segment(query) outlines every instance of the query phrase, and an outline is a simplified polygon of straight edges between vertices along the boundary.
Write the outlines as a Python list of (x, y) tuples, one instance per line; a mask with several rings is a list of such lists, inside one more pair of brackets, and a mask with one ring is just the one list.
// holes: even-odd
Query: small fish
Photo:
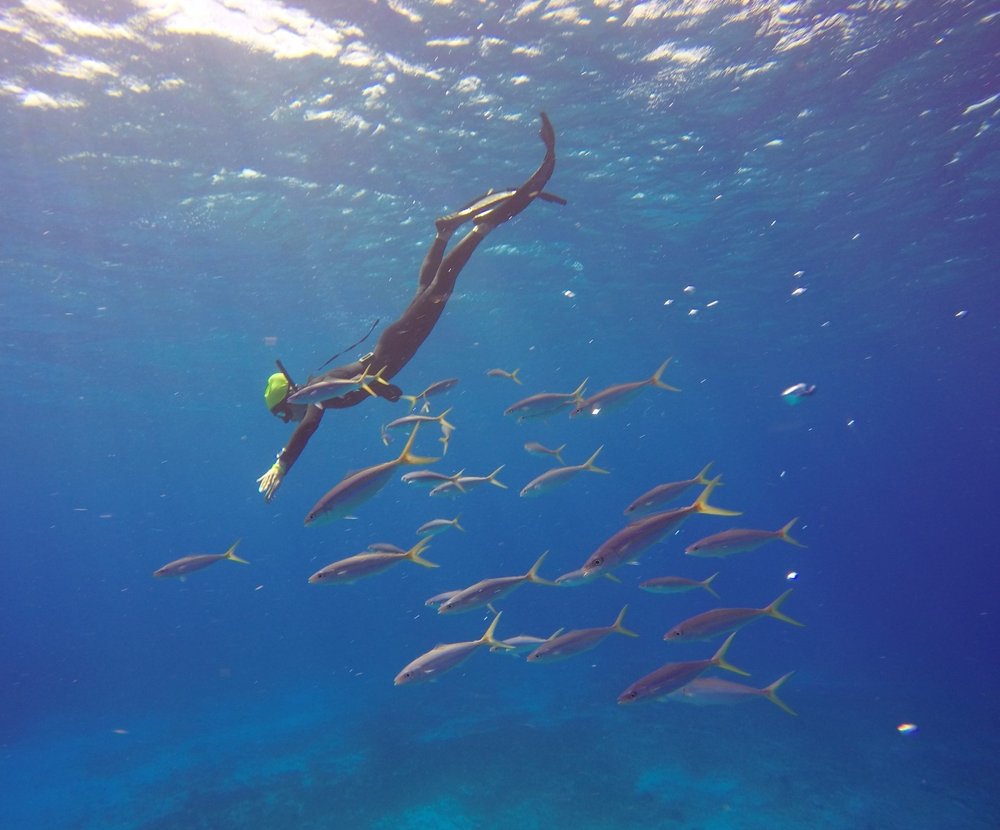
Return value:
[(519, 385), (522, 385), (522, 381), (518, 377), (519, 368), (509, 372), (499, 368), (487, 370), (486, 375), (490, 377), (498, 377), (510, 379)]
[(789, 672), (764, 688), (758, 688), (716, 677), (699, 677), (659, 700), (666, 701), (677, 701), (700, 705), (709, 705), (732, 704), (763, 697), (769, 700), (784, 711), (793, 716), (798, 714), (778, 697), (777, 691), (794, 673)]
[(663, 697), (687, 684), (713, 666), (742, 675), (748, 676), (747, 672), (737, 668), (726, 661), (725, 656), (735, 636), (735, 631), (725, 641), (712, 658), (704, 660), (670, 663), (664, 665), (631, 684), (618, 698), (618, 703), (624, 705)]
[(548, 662), (568, 658), (593, 649), (612, 633), (617, 633), (632, 637), (639, 637), (636, 633), (623, 627), (623, 619), (628, 606), (622, 608), (613, 625), (586, 629), (571, 630), (540, 645), (526, 657), (529, 662)]
[(401, 476), (401, 481), (407, 484), (432, 488), (444, 483), (454, 483), (461, 477), (464, 472), (464, 468), (453, 475), (447, 475), (429, 470), (419, 470), (410, 472)]
[(381, 552), (371, 551), (351, 556), (328, 565), (313, 574), (307, 581), (311, 584), (350, 584), (362, 578), (380, 573), (404, 560), (429, 568), (437, 568), (436, 564), (424, 559), (421, 555), (429, 545), (429, 539), (423, 538), (407, 552)]
[(791, 406), (798, 405), (804, 397), (808, 397), (814, 394), (816, 390), (815, 384), (798, 383), (782, 391), (781, 396), (786, 403)]
[(416, 423), (400, 455), (395, 459), (363, 469), (348, 475), (330, 490), (316, 503), (305, 517), (304, 524), (308, 526), (326, 523), (348, 515), (353, 508), (373, 497), (387, 483), (393, 472), (399, 466), (405, 464), (429, 464), (439, 459), (419, 456), (409, 454), (420, 425)]
[(464, 528), (459, 523), (460, 515), (452, 519), (434, 519), (427, 522), (420, 526), (416, 531), (417, 535), (430, 537), (438, 534), (452, 527), (456, 529), (464, 532)]
[(699, 581), (676, 576), (667, 576), (652, 578), (640, 583), (639, 588), (649, 592), (665, 594), (686, 592), (698, 588), (702, 588), (719, 599), (718, 593), (710, 585), (719, 574), (716, 573), (706, 579)]
[(686, 480), (661, 484), (642, 494), (623, 510), (626, 515), (648, 512), (656, 509), (680, 496), (694, 485), (706, 485), (710, 482), (706, 477), (713, 462), (709, 462), (699, 473), (695, 478)]
[(369, 373), (367, 366), (360, 374), (350, 378), (327, 378), (308, 383), (288, 396), (287, 402), (291, 404), (311, 404), (318, 403), (340, 396), (357, 389), (364, 389), (371, 396), (377, 396), (376, 392), (370, 386), (369, 381), (386, 385), (390, 382), (381, 377), (384, 367), (374, 375)]
[(672, 360), (672, 356), (666, 360), (651, 377), (644, 380), (614, 385), (603, 390), (588, 398), (577, 403), (570, 413), (571, 417), (586, 412), (591, 415), (596, 415), (605, 410), (621, 405), (635, 397), (643, 388), (650, 386), (676, 392), (682, 391), (661, 381), (661, 375)]
[(424, 414), (408, 415), (397, 419), (391, 422), (384, 427), (385, 431), (403, 426), (413, 425), (418, 423), (437, 422), (441, 430), (442, 436), (439, 440), (443, 443), (443, 454), (447, 454), (448, 443), (455, 426), (444, 419), (451, 411), (451, 407), (443, 412), (436, 416), (432, 416)]
[(636, 561), (643, 552), (656, 543), (690, 516), (696, 513), (727, 516), (740, 515), (738, 512), (727, 510), (708, 504), (708, 497), (721, 480), (721, 476), (715, 476), (691, 505), (673, 510), (655, 513), (632, 522), (611, 536), (586, 561), (582, 569), (585, 575), (608, 571), (625, 563)]
[(459, 383), (459, 379), (455, 378), (450, 378), (433, 383), (417, 395), (403, 395), (401, 398), (410, 402), (410, 412), (414, 409), (416, 405), (419, 401), (423, 401), (422, 408), (424, 412), (429, 405), (428, 398), (448, 391)]
[(237, 539), (224, 554), (197, 554), (184, 557), (168, 563), (155, 571), (152, 576), (159, 578), (174, 577), (182, 577), (189, 573), (202, 569), (224, 559), (244, 564), (250, 563), (235, 555), (235, 551), (241, 540)]
[(803, 628), (803, 624), (787, 616), (778, 610), (793, 590), (789, 589), (770, 604), (762, 608), (722, 608), (704, 612), (681, 622), (664, 634), (663, 639), (671, 642), (701, 640), (707, 640), (724, 633), (733, 632), (763, 617), (770, 617)]
[[(565, 573), (554, 580), (555, 584), (561, 587), (575, 587), (583, 584), (592, 581), (602, 574), (594, 573), (588, 576), (584, 574), (584, 569), (580, 568), (573, 571)], [(620, 583), (622, 581), (618, 577), (609, 572), (604, 572), (603, 576), (614, 582)]]
[(460, 592), (461, 589), (442, 592), (426, 600), (424, 604), (429, 607), (436, 608), (456, 594)]
[(537, 442), (525, 442), (524, 447), (525, 451), (532, 455), (541, 456), (548, 456), (556, 458), (561, 464), (565, 464), (561, 454), (562, 450), (566, 447), (566, 443), (555, 449), (550, 449)]
[(495, 478), (505, 465), (501, 465), (487, 476), (461, 476), (451, 481), (444, 482), (433, 488), (430, 492), (430, 496), (450, 495), (454, 496), (460, 493), (464, 493), (481, 485), (487, 483), (491, 484), (502, 489), (507, 489), (506, 485)]
[(480, 581), (458, 592), (438, 607), (438, 614), (460, 613), (483, 607), (508, 594), (523, 584), (530, 582), (545, 585), (555, 584), (541, 578), (536, 573), (547, 555), (547, 551), (542, 554), (526, 574), (515, 576), (491, 578)]
[(587, 378), (572, 393), (540, 393), (518, 401), (511, 405), (504, 411), (504, 415), (514, 415), (519, 423), (527, 419), (546, 418), (570, 406), (574, 406), (583, 401), (582, 396), (588, 380)]
[(490, 653), (499, 653), (514, 657), (517, 657), (535, 650), (538, 646), (553, 639), (558, 636), (564, 631), (561, 627), (548, 638), (542, 638), (530, 635), (519, 635), (502, 640), (503, 644), (510, 647), (506, 649), (490, 648)]
[(732, 529), (703, 538), (685, 548), (685, 554), (702, 557), (724, 557), (735, 553), (750, 551), (772, 541), (779, 540), (800, 547), (806, 547), (788, 534), (799, 518), (795, 517), (780, 529), (773, 531), (750, 529)]
[(482, 637), (474, 641), (445, 644), (439, 645), (409, 663), (394, 679), (394, 685), (398, 686), (411, 683), (436, 680), (440, 675), (457, 666), (469, 658), (476, 649), (484, 645), (504, 649), (508, 648), (504, 643), (495, 639), (494, 634), (501, 615), (498, 612)]
[(610, 472), (593, 464), (596, 458), (603, 448), (602, 444), (587, 461), (579, 465), (557, 467), (549, 470), (529, 482), (520, 492), (520, 497), (530, 497), (543, 494), (566, 482), (580, 472), (585, 471), (606, 474)]

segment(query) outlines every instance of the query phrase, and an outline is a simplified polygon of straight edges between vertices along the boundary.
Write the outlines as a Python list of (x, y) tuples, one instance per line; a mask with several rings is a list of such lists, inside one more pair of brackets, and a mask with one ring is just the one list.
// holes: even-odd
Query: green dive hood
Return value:
[(289, 390), (289, 382), (283, 373), (279, 372), (271, 375), (268, 379), (264, 394), (264, 399), (269, 410), (273, 410), (278, 405), (286, 398)]

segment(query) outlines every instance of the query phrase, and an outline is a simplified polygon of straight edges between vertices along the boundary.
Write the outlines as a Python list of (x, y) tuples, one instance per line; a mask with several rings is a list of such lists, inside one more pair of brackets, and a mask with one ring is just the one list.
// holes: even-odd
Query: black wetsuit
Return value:
[[(548, 118), (543, 113), (540, 135), (546, 147), (545, 158), (532, 176), (509, 196), (475, 218), (474, 227), (445, 256), (445, 250), (455, 228), (468, 219), (449, 222), (449, 216), (437, 221), (438, 232), (421, 266), (417, 292), (401, 316), (382, 332), (370, 357), (334, 368), (311, 380), (355, 378), (365, 371), (373, 375), (381, 370), (380, 378), (387, 380), (393, 378), (411, 359), (438, 321), (453, 290), (458, 276), (475, 250), (491, 230), (519, 213), (541, 194), (553, 172), (555, 164), (555, 136)], [(287, 472), (293, 465), (318, 427), (325, 409), (339, 409), (355, 406), (371, 396), (363, 389), (356, 389), (342, 395), (310, 406), (278, 458)], [(395, 385), (372, 382), (369, 387), (379, 395), (391, 401), (398, 400), (402, 392)]]

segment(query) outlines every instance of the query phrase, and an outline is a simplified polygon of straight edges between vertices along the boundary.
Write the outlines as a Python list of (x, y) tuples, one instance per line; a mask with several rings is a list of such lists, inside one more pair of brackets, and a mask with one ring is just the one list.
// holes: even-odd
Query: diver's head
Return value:
[(288, 399), (290, 391), (290, 384), (284, 373), (280, 372), (273, 374), (268, 378), (264, 393), (265, 404), (274, 416), (280, 418), (286, 423), (293, 420), (300, 421), (306, 412), (306, 406), (299, 404), (289, 404)]

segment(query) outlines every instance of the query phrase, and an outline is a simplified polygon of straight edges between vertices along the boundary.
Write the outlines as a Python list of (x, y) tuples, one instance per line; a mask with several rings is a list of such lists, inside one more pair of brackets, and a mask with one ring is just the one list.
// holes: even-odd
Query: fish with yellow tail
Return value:
[(703, 538), (689, 545), (685, 550), (686, 555), (702, 557), (724, 557), (733, 554), (753, 550), (771, 541), (782, 541), (798, 547), (806, 547), (791, 536), (790, 531), (799, 519), (795, 517), (776, 531), (735, 528)]
[(688, 517), (697, 513), (724, 516), (737, 516), (739, 512), (719, 508), (709, 504), (708, 499), (714, 489), (720, 482), (722, 476), (715, 476), (691, 505), (672, 510), (655, 513), (632, 522), (620, 530), (599, 546), (582, 567), (582, 576), (587, 577), (611, 570), (627, 562), (635, 562), (643, 552), (663, 538), (667, 533), (677, 529)]
[(782, 613), (779, 608), (793, 591), (789, 589), (771, 603), (763, 608), (726, 608), (714, 609), (694, 616), (681, 622), (664, 634), (663, 639), (669, 642), (707, 640), (725, 633), (734, 632), (759, 619), (770, 617), (803, 628), (803, 624)]
[(545, 472), (535, 478), (525, 485), (520, 492), (520, 497), (531, 497), (543, 494), (565, 483), (582, 471), (586, 471), (595, 473), (608, 474), (609, 471), (596, 466), (594, 462), (599, 454), (604, 449), (602, 444), (584, 464), (556, 467)]
[(507, 595), (520, 586), (529, 582), (544, 585), (553, 585), (555, 584), (538, 576), (538, 571), (548, 552), (547, 550), (538, 559), (530, 569), (522, 575), (484, 579), (456, 593), (438, 606), (438, 614), (461, 613), (489, 605), (494, 601)]
[(583, 395), (588, 379), (586, 377), (581, 384), (571, 393), (551, 393), (547, 392), (539, 393), (520, 400), (511, 405), (504, 411), (504, 415), (514, 416), (519, 423), (529, 419), (543, 419), (563, 410), (568, 407), (574, 407), (583, 401)]
[(622, 608), (613, 624), (606, 626), (568, 631), (541, 644), (526, 657), (529, 662), (549, 662), (565, 659), (588, 651), (594, 648), (612, 633), (616, 633), (631, 637), (638, 637), (639, 635), (623, 626), (624, 616), (628, 606)]
[(624, 509), (624, 513), (628, 515), (649, 513), (674, 500), (695, 485), (707, 485), (710, 480), (706, 477), (713, 462), (709, 462), (695, 477), (691, 479), (661, 484), (647, 491), (638, 497)]
[(370, 382), (386, 386), (390, 383), (381, 377), (384, 367), (374, 374), (369, 374), (367, 366), (361, 373), (351, 378), (329, 378), (313, 382), (300, 387), (288, 396), (287, 402), (293, 404), (308, 404), (319, 403), (358, 389), (362, 389), (375, 398), (379, 394), (371, 388)]
[(662, 374), (671, 361), (672, 357), (666, 360), (652, 376), (643, 380), (614, 385), (606, 388), (587, 398), (578, 402), (570, 413), (571, 418), (584, 412), (596, 416), (602, 412), (624, 404), (632, 399), (644, 388), (648, 386), (675, 392), (682, 391), (661, 381)]
[(351, 556), (329, 564), (309, 577), (308, 582), (312, 584), (350, 584), (362, 578), (378, 574), (403, 561), (408, 561), (427, 568), (435, 568), (439, 566), (420, 556), (428, 548), (430, 540), (425, 537), (408, 551), (369, 551)]
[(186, 556), (168, 563), (155, 571), (152, 576), (159, 578), (183, 577), (192, 572), (202, 569), (222, 560), (227, 560), (244, 564), (250, 563), (234, 554), (241, 540), (237, 539), (226, 552), (219, 554), (197, 554)]
[(778, 689), (792, 676), (793, 672), (789, 672), (767, 686), (759, 688), (717, 677), (699, 677), (666, 696), (657, 699), (662, 702), (677, 701), (700, 706), (711, 705), (729, 705), (759, 698), (765, 698), (790, 715), (797, 716), (796, 712), (789, 707), (777, 694)]
[(411, 450), (420, 425), (416, 423), (400, 455), (395, 459), (351, 473), (320, 498), (305, 517), (304, 524), (308, 526), (324, 524), (348, 515), (357, 506), (373, 497), (390, 479), (397, 467), (406, 464), (416, 465), (432, 463), (440, 459), (432, 457), (424, 457), (411, 454)]
[(619, 695), (617, 703), (625, 705), (662, 698), (689, 683), (710, 668), (715, 667), (745, 676), (750, 674), (725, 661), (725, 656), (735, 636), (734, 631), (711, 658), (702, 660), (670, 663), (664, 665), (634, 682)]
[(483, 636), (476, 640), (456, 643), (441, 644), (418, 657), (398, 673), (394, 680), (396, 686), (420, 682), (433, 681), (443, 674), (467, 660), (481, 646), (506, 650), (512, 647), (494, 638), (496, 627), (502, 614), (498, 613), (494, 618)]

